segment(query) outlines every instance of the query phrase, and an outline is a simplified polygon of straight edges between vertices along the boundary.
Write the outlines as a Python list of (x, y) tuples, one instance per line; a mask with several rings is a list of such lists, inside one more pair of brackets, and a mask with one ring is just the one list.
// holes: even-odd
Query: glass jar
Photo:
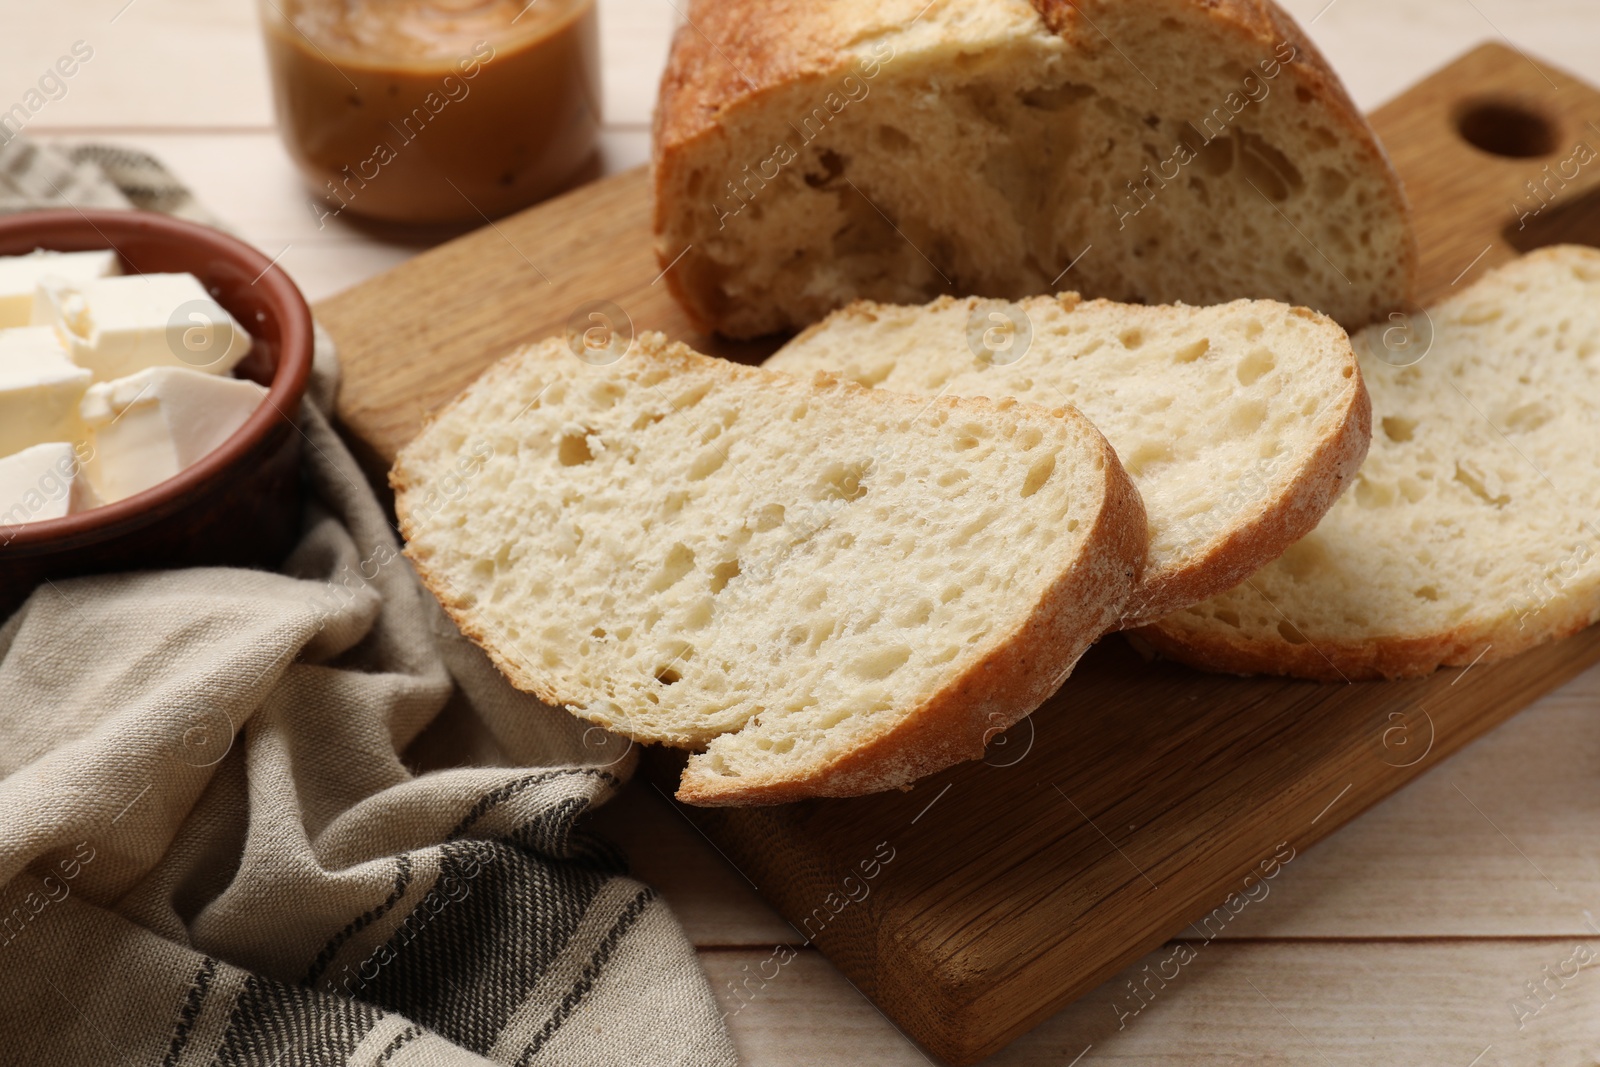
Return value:
[(403, 223), (449, 223), (497, 217), (544, 198), (573, 183), (594, 159), (600, 118), (596, 0), (259, 0), (278, 120), (287, 148), (311, 184), (319, 225), (344, 212)]

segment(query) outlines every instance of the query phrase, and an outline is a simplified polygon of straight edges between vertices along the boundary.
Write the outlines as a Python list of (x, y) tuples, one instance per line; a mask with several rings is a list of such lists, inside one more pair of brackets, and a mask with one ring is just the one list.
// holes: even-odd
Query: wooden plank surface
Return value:
[[(1106, 642), (994, 758), (937, 776), (910, 793), (761, 810), (694, 812), (690, 817), (786, 919), (803, 945), (817, 945), (897, 1026), (950, 1063), (969, 1063), (998, 1050), (1191, 922), (1198, 937), (1218, 938), (1234, 916), (1210, 909), (1243, 893), (1313, 842), (1600, 657), (1600, 634), (1592, 633), (1505, 664), (1408, 683), (1348, 686), (1209, 678), (1176, 668), (1143, 665), (1121, 641)], [(510, 347), (563, 331), (579, 305), (603, 299), (619, 306), (626, 330), (659, 329), (735, 358), (759, 358), (768, 346), (727, 347), (694, 333), (666, 292), (650, 246), (646, 176), (636, 171), (600, 182), (452, 242), (318, 307), (346, 357), (342, 423), (379, 467), (434, 408)], [(1590, 113), (1600, 113), (1600, 94), (1505, 47), (1490, 44), (1432, 78), (1373, 116), (1414, 198), (1423, 248), (1422, 291), (1432, 298), (1512, 255), (1506, 206), (1525, 178), (1567, 153)], [(1549, 212), (1590, 189), (1598, 171), (1549, 186)], [(669, 756), (659, 775), (667, 789), (673, 776)]]
[[(646, 170), (638, 168), (591, 184), (418, 256), (393, 272), (318, 303), (316, 313), (339, 341), (345, 380), (338, 413), (342, 428), (370, 454), (386, 462), (413, 436), (427, 414), (455, 395), (488, 365), (516, 346), (564, 332), (572, 315), (583, 305), (602, 300), (618, 306), (627, 318), (613, 326), (635, 331), (660, 330), (718, 355), (736, 353), (694, 330), (661, 281), (650, 232)], [(748, 346), (755, 359), (766, 355), (772, 345)]]
[[(1600, 953), (1600, 937), (1474, 943), (1418, 942), (1363, 944), (1358, 948), (1331, 942), (1218, 943), (1202, 948), (1173, 982), (1149, 984), (1142, 1010), (1127, 984), (1145, 989), (1146, 968), (1156, 969), (1171, 953), (1165, 948), (1139, 961), (987, 1062), (992, 1067), (1094, 1067), (1098, 1064), (1233, 1067), (1242, 1064), (1301, 1064), (1319, 1067), (1576, 1067), (1593, 1064), (1600, 1041), (1600, 975), (1585, 967), (1554, 991), (1547, 1006), (1533, 1015), (1523, 982), (1545, 980), (1545, 968), (1572, 973), (1575, 948)], [(871, 1064), (881, 1067), (927, 1067), (927, 1058), (886, 1025), (875, 1009), (815, 952), (803, 949), (779, 968), (768, 951), (735, 950), (704, 953), (703, 963), (729, 1012), (728, 1026), (748, 1063)]]
[[(1504, 1039), (1507, 989), (1530, 977), (1498, 962), (1528, 934), (1578, 936), (1600, 896), (1600, 860), (1592, 841), (1600, 809), (1600, 672), (1594, 669), (1348, 825), (1289, 866), (1270, 899), (1242, 914), (1236, 926), (1287, 950), (1310, 936), (1339, 967), (1305, 1005), (1313, 1026), (1367, 1035), (1363, 1049), (1335, 1057), (1276, 1039), (1261, 1020), (1266, 1008), (1219, 993), (1214, 972), (1187, 977), (1133, 1027), (1097, 1041), (1080, 1064), (1263, 1063), (1469, 1063), (1454, 1051), (1464, 1037), (1495, 1043), (1480, 1064), (1592, 1064), (1595, 1041), (1582, 1015), (1542, 1016), (1528, 1027), (1542, 1043)], [(83, 0), (69, 5), (0, 0), (8, 32), (0, 37), (0, 92), (9, 104), (72, 39), (91, 40), (104, 64), (87, 66), (68, 93), (35, 118), (28, 132), (49, 139), (110, 141), (156, 152), (251, 241), (271, 255), (292, 244), (283, 261), (313, 300), (347, 288), (417, 253), (417, 246), (335, 223), (318, 232), (271, 124), (252, 0), (138, 0), (111, 23), (126, 0)], [(1285, 5), (1332, 61), (1360, 106), (1371, 109), (1483, 39), (1501, 40), (1600, 82), (1600, 51), (1593, 47), (1600, 14), (1589, 0), (1289, 0)], [(791, 930), (704, 839), (640, 782), (600, 815), (604, 831), (624, 845), (642, 877), (661, 887), (696, 944), (722, 996), (742, 944), (753, 970)], [(812, 950), (805, 950), (817, 979), (779, 988), (728, 1019), (744, 1063), (761, 1064), (927, 1061)], [(666, 0), (601, 0), (607, 143), (622, 145), (613, 170), (644, 159), (648, 118), (674, 12)], [(1096, 1002), (1094, 994), (1001, 1053), (995, 1062), (1066, 1065), (1082, 1050), (1080, 1007)], [(1446, 933), (1457, 939), (1459, 984), (1373, 980), (1411, 973), (1393, 962), (1392, 945)], [(1263, 951), (1252, 957), (1251, 979), (1268, 992), (1304, 971), (1296, 952)], [(1494, 822), (1468, 806), (1450, 783), (1459, 784)], [(197, 5), (212, 30), (192, 34)], [(1531, 871), (1529, 859), (1553, 878), (1559, 892)], [(1193, 1042), (1196, 1024), (1208, 1027), (1207, 1041)], [(1593, 1001), (1573, 1001), (1595, 1018)]]
[[(1592, 828), (1600, 822), (1600, 672), (1591, 670), (1450, 759), (1405, 787), (1294, 860), (1276, 880), (1268, 898), (1254, 903), (1223, 929), (1219, 938), (1353, 940), (1353, 949), (1383, 939), (1555, 938), (1591, 934), (1589, 915), (1600, 912), (1600, 851), (1591, 844)], [(628, 854), (638, 874), (661, 889), (695, 944), (720, 948), (800, 945), (803, 939), (701, 835), (685, 814), (649, 785), (635, 786), (595, 818), (598, 831), (628, 843)]]
[[(1570, 241), (1600, 244), (1600, 227), (1575, 224), (1571, 211), (1600, 186), (1600, 97), (1589, 87), (1557, 68), (1499, 43), (1482, 46), (1373, 114), (1372, 120), (1404, 181), (1415, 211), (1420, 254), (1419, 299), (1426, 306), (1489, 270), (1541, 245)], [(1466, 140), (1470, 136), (1499, 151), (1483, 149)]]
[[(0, 37), (0, 87), (7, 107), (75, 41), (85, 41), (94, 55), (70, 81), (67, 93), (52, 101), (29, 124), (38, 131), (144, 131), (273, 129), (272, 104), (257, 11), (258, 0), (74, 0), (70, 3), (39, 3), (35, 0), (0, 0), (0, 11), (8, 31)], [(603, 44), (602, 86), (605, 124), (610, 129), (646, 129), (677, 11), (665, 0), (603, 0), (599, 7)]]
[[(1146, 663), (1119, 638), (1101, 642), (1065, 686), (982, 762), (966, 764), (926, 780), (909, 792), (761, 809), (683, 810), (795, 928), (804, 944), (814, 944), (895, 1023), (944, 1061), (968, 1064), (993, 1053), (1172, 936), (1218, 939), (1259, 899), (1268, 901), (1278, 876), (1324, 835), (1600, 658), (1600, 628), (1507, 662), (1404, 682), (1344, 685), (1206, 676), (1172, 664)], [(861, 864), (893, 855), (869, 881)]]
[[(1250, 905), (1151, 1006), (1118, 1030), (1116, 1007), (1128, 1008), (1126, 983), (1169, 956), (1173, 942), (1141, 959), (986, 1062), (1009, 1067), (1062, 1067), (1092, 1044), (1082, 1063), (1149, 1064), (1467, 1064), (1487, 1048), (1479, 1065), (1590, 1065), (1600, 1009), (1600, 984), (1586, 971), (1545, 1011), (1519, 1029), (1511, 1006), (1546, 964), (1557, 968), (1578, 941), (1594, 938), (1594, 902), (1600, 901), (1600, 856), (1591, 841), (1600, 813), (1600, 671), (1590, 671), (1293, 860), (1273, 882), (1268, 898)], [(636, 786), (597, 818), (597, 829), (627, 841), (637, 874), (658, 886), (696, 943), (745, 1062), (926, 1064), (926, 1058), (759, 898), (739, 874), (651, 789)], [(1334, 1035), (1331, 1047), (1313, 1048), (1294, 1042), (1292, 1025)], [(1451, 949), (1444, 968), (1418, 968), (1415, 947)], [(1244, 978), (1271, 995), (1290, 1023), (1250, 996)], [(779, 945), (797, 950), (770, 981)], [(1301, 992), (1286, 1004), (1276, 993), (1291, 984)], [(1228, 954), (1237, 941), (1255, 949), (1245, 957)], [(1360, 1048), (1340, 1045), (1349, 1033), (1360, 1035)]]

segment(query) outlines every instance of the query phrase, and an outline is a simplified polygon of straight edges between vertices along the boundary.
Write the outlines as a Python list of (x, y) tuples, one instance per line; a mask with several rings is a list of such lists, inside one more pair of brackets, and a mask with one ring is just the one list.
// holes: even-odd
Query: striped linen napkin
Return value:
[[(310, 500), (303, 539), (279, 573), (217, 567), (92, 577), (44, 585), (0, 629), (0, 1064), (371, 1065), (734, 1064), (735, 1055), (692, 947), (655, 891), (627, 876), (620, 856), (576, 827), (578, 818), (621, 788), (637, 761), (628, 743), (514, 691), (417, 586), (384, 513), (327, 419), (337, 374), (332, 344), (321, 336), (313, 398), (301, 412)], [(17, 139), (0, 148), (0, 208), (137, 206), (211, 222), (186, 189), (148, 155), (95, 145), (60, 151)]]

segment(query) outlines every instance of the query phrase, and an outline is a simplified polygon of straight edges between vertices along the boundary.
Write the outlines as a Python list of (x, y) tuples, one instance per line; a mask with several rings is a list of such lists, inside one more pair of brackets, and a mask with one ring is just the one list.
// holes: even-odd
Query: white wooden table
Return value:
[[(1222, 1064), (1591, 1065), (1600, 1060), (1600, 678), (1597, 668), (1341, 830), (1287, 868), (1267, 899), (1247, 912), (1136, 1015), (1118, 1018), (1131, 969), (994, 1058), (1003, 1064)], [(419, 248), (380, 241), (336, 219), (321, 229), (275, 132), (252, 0), (0, 0), (0, 110), (11, 106), (78, 40), (95, 50), (61, 96), (38, 111), (27, 131), (44, 139), (114, 141), (158, 153), (215, 210), (286, 267), (313, 301), (402, 262)], [(1370, 109), (1481, 40), (1499, 38), (1600, 84), (1600, 5), (1593, 0), (1292, 0), (1288, 5), (1342, 73), (1359, 105)], [(691, 827), (641, 784), (597, 818), (600, 827), (627, 847), (639, 874), (662, 888), (700, 952), (706, 972), (731, 1011), (730, 983), (796, 936)], [(814, 951), (804, 951), (728, 1022), (747, 1064), (920, 1063), (926, 1058)], [(645, 160), (655, 86), (681, 0), (602, 0), (607, 169), (623, 169)], [(1597, 951), (1597, 962), (1572, 975), (1574, 948), (1583, 943)], [(1540, 999), (1530, 999), (1529, 983), (1547, 983)]]

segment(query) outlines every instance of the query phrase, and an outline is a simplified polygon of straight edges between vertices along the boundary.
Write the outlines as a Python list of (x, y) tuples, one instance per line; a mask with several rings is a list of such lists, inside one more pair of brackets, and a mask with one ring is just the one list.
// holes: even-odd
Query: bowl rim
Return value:
[(266, 303), (279, 318), (281, 338), (277, 363), (266, 397), (240, 428), (217, 447), (169, 479), (132, 496), (63, 517), (0, 526), (0, 554), (32, 555), (43, 549), (98, 543), (125, 531), (140, 528), (180, 508), (186, 498), (242, 461), (284, 423), (303, 434), (293, 418), (307, 390), (313, 361), (314, 335), (310, 309), (297, 286), (275, 261), (247, 243), (220, 230), (161, 213), (135, 209), (83, 209), (69, 208), (19, 212), (0, 216), (0, 240), (26, 235), (37, 249), (76, 251), (79, 247), (56, 249), (56, 245), (82, 236), (86, 225), (128, 266), (116, 242), (117, 236), (164, 231), (198, 250), (235, 263), (253, 273)]

